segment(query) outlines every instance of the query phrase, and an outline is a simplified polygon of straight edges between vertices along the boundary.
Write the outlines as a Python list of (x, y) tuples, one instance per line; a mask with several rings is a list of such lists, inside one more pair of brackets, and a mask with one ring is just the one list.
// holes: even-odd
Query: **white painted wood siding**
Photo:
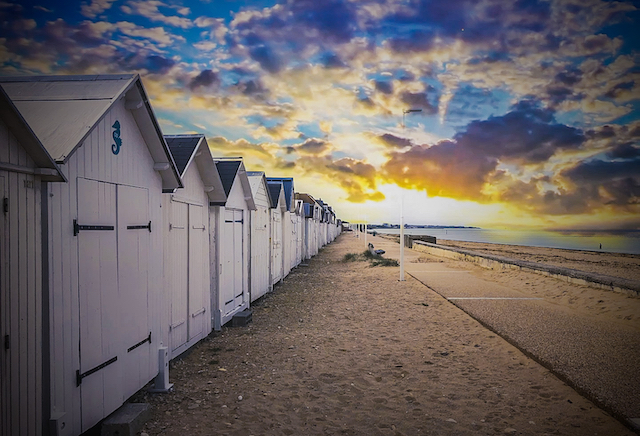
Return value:
[[(214, 318), (214, 328), (219, 329), (237, 313), (249, 307), (249, 262), (250, 258), (249, 225), (245, 219), (250, 215), (242, 185), (237, 175), (224, 206), (216, 206), (210, 207), (215, 217), (215, 232), (217, 259), (216, 266), (212, 260), (211, 274), (216, 283), (215, 293), (212, 293)], [(225, 221), (231, 221), (231, 215), (226, 212), (233, 212), (233, 219), (235, 223), (232, 227)], [(233, 302), (229, 303), (231, 299), (225, 299), (225, 295), (233, 295)], [(233, 277), (230, 276), (231, 272), (229, 261), (233, 264)], [(230, 287), (224, 288), (228, 282)], [(232, 237), (234, 242), (230, 242)]]
[(285, 211), (282, 215), (283, 233), (282, 243), (283, 257), (283, 278), (287, 276), (291, 270), (291, 248), (292, 230), (291, 226), (290, 213), (289, 211)]
[(165, 239), (164, 248), (164, 290), (166, 302), (164, 326), (167, 326), (168, 336), (163, 342), (169, 344), (170, 352), (170, 360), (185, 351), (211, 332), (211, 280), (209, 272), (210, 264), (210, 251), (209, 214), (208, 199), (196, 165), (192, 163), (183, 176), (184, 189), (179, 189), (173, 194), (163, 194), (163, 234)]
[(279, 208), (271, 209), (271, 260), (272, 284), (276, 284), (283, 279), (283, 228), (282, 215)]
[[(0, 170), (0, 436), (33, 436), (42, 434), (42, 299), (41, 206), (41, 182), (38, 176)], [(0, 162), (34, 169), (34, 163), (4, 123), (0, 119)], [(8, 198), (8, 212), (4, 213), (2, 206), (3, 198)], [(5, 348), (5, 336), (8, 336), (9, 349)]]
[[(49, 183), (49, 262), (51, 370), (51, 413), (63, 416), (66, 434), (78, 434), (94, 425), (100, 414), (81, 410), (81, 390), (76, 384), (76, 371), (80, 369), (80, 322), (78, 237), (73, 235), (73, 220), (78, 218), (78, 178), (93, 180), (122, 187), (129, 187), (146, 190), (146, 200), (135, 199), (126, 203), (132, 219), (152, 221), (152, 232), (137, 230), (139, 238), (134, 238), (137, 252), (126, 259), (143, 272), (123, 271), (128, 280), (142, 287), (142, 293), (131, 296), (132, 300), (123, 299), (118, 301), (118, 313), (105, 315), (117, 337), (122, 338), (130, 333), (127, 343), (145, 333), (152, 332), (152, 342), (143, 344), (121, 360), (125, 364), (130, 356), (136, 356), (131, 373), (122, 379), (122, 391), (124, 396), (142, 387), (141, 383), (151, 380), (157, 374), (157, 350), (162, 334), (162, 292), (147, 292), (151, 289), (163, 289), (162, 261), (161, 199), (162, 183), (159, 173), (153, 170), (154, 162), (130, 111), (125, 109), (122, 99), (106, 114), (83, 143), (61, 168), (69, 183)], [(118, 155), (114, 155), (111, 149), (113, 125), (116, 120), (120, 121), (123, 145)], [(130, 327), (121, 323), (122, 314), (137, 321)], [(146, 202), (145, 216), (134, 215), (144, 208)], [(136, 305), (128, 309), (122, 305)], [(119, 339), (121, 348), (124, 340)]]
[(254, 192), (254, 199), (257, 209), (250, 212), (251, 220), (251, 268), (250, 272), (251, 280), (251, 303), (271, 290), (270, 272), (270, 244), (269, 240), (270, 226), (270, 214), (269, 201), (264, 183), (261, 180), (257, 188)]

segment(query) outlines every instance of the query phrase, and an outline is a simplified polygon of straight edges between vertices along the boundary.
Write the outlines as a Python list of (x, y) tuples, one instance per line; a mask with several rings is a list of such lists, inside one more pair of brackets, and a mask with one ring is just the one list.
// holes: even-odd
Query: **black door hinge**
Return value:
[(89, 370), (84, 373), (81, 373), (79, 369), (76, 372), (76, 385), (79, 387), (82, 383), (82, 379), (104, 368), (117, 361), (117, 356), (114, 356), (114, 357), (95, 367)]
[(10, 337), (7, 333), (4, 338), (4, 346), (5, 350), (9, 350), (10, 348)]
[(78, 224), (76, 219), (74, 219), (73, 222), (73, 228), (74, 236), (77, 236), (78, 234), (81, 230), (100, 231), (111, 231), (115, 229), (115, 227), (114, 226), (106, 225), (82, 225)]
[(127, 229), (148, 229), (149, 232), (151, 232), (151, 221), (149, 221), (147, 225), (133, 225), (127, 226)]
[(4, 197), (3, 202), (3, 212), (5, 215), (8, 214), (9, 210), (9, 201), (8, 197)]

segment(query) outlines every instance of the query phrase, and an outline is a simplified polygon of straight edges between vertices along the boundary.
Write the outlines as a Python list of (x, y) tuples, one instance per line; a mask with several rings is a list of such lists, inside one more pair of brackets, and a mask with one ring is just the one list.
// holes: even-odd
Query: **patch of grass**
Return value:
[(356, 253), (348, 253), (346, 254), (345, 254), (342, 261), (346, 263), (347, 262), (351, 262), (358, 261), (358, 254)]
[(399, 266), (399, 264), (396, 259), (381, 258), (377, 258), (379, 259), (372, 260), (371, 265), (372, 267), (379, 266), (387, 266), (394, 267)]
[(376, 259), (381, 259), (381, 256), (374, 254), (372, 254), (369, 250), (365, 250), (362, 254), (363, 255), (365, 259), (371, 260)]
[(343, 256), (342, 262), (347, 263), (347, 262), (364, 261), (369, 261), (371, 267), (380, 266), (399, 266), (398, 262), (394, 259), (390, 259), (384, 258), (380, 255), (372, 254), (368, 249), (359, 254), (357, 253), (349, 253)]

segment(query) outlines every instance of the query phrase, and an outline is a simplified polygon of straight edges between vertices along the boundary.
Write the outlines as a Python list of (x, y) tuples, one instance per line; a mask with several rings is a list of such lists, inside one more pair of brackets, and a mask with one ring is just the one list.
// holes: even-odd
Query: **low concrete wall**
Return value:
[(458, 248), (441, 246), (434, 244), (418, 241), (413, 241), (413, 250), (447, 258), (472, 262), (488, 269), (515, 269), (538, 273), (572, 283), (590, 286), (634, 296), (640, 296), (640, 282), (622, 278), (615, 277), (545, 264), (525, 261), (487, 254), (483, 254)]

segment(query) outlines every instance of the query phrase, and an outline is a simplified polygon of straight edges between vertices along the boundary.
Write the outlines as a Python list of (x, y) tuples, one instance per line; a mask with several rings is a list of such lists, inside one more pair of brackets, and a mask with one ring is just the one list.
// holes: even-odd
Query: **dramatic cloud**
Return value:
[[(157, 114), (172, 132), (201, 132), (207, 135), (213, 152), (227, 156), (244, 156), (247, 168), (296, 177), (296, 185), (327, 190), (319, 193), (332, 204), (379, 202), (376, 207), (389, 209), (379, 188), (395, 185), (453, 199), (495, 205), (549, 223), (564, 215), (577, 221), (606, 217), (628, 224), (638, 211), (638, 162), (640, 146), (640, 44), (634, 31), (640, 23), (637, 3), (599, 0), (450, 1), (346, 0), (289, 0), (277, 2), (211, 1), (178, 3), (164, 0), (85, 0), (76, 5), (32, 7), (13, 0), (0, 3), (0, 71), (3, 75), (140, 73)], [(420, 109), (421, 113), (402, 114), (408, 109)]]
[(201, 87), (205, 87), (216, 86), (220, 84), (220, 79), (218, 74), (210, 70), (204, 70), (201, 72), (191, 80), (189, 84), (189, 88), (193, 91)]
[(442, 141), (436, 144), (414, 146), (405, 152), (390, 152), (390, 157), (383, 169), (389, 179), (395, 183), (408, 188), (425, 189), (428, 194), (480, 201), (489, 201), (489, 197), (485, 192), (485, 186), (497, 172), (499, 164), (509, 164), (521, 166), (534, 165), (546, 162), (558, 152), (579, 149), (586, 139), (580, 130), (556, 123), (552, 112), (541, 108), (534, 101), (522, 101), (515, 105), (510, 112), (500, 117), (492, 117), (484, 121), (475, 121), (469, 124), (466, 129), (455, 135), (453, 139)]

